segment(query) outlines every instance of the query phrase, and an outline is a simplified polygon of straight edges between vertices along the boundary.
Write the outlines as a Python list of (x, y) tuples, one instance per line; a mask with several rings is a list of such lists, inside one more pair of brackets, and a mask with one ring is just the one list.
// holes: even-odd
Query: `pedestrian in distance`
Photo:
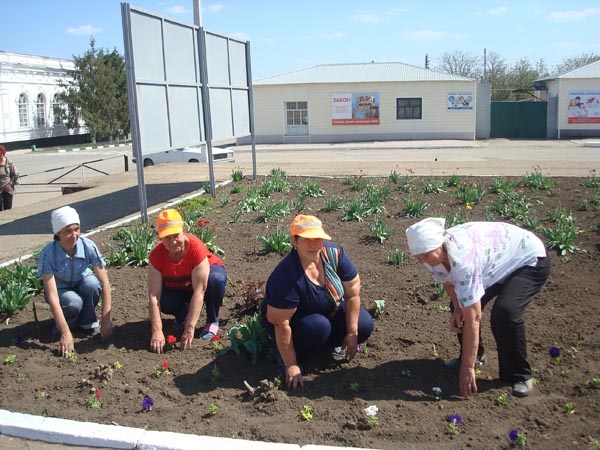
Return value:
[(16, 168), (13, 162), (6, 157), (7, 151), (3, 145), (0, 145), (0, 191), (1, 195), (0, 202), (0, 211), (12, 209), (14, 193), (16, 184), (18, 184), (19, 173)]

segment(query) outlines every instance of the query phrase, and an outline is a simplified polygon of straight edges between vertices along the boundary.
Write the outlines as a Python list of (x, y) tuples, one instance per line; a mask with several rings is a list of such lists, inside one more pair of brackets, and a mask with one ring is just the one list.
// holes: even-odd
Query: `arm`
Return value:
[(165, 343), (165, 338), (162, 329), (162, 322), (160, 308), (160, 299), (162, 288), (162, 276), (160, 272), (149, 263), (148, 278), (148, 300), (149, 316), (151, 324), (151, 330), (152, 334), (151, 339), (151, 349), (157, 353), (161, 353)]
[(61, 356), (67, 357), (72, 352), (74, 352), (74, 343), (72, 335), (63, 313), (60, 302), (54, 274), (49, 275), (43, 275), (42, 280), (44, 288), (52, 314), (54, 318), (57, 327), (60, 333), (59, 349)]
[(345, 316), (347, 329), (343, 344), (346, 348), (346, 354), (350, 360), (356, 355), (357, 349), (358, 327), (358, 321), (360, 310), (360, 278), (358, 273), (355, 278), (349, 281), (342, 283), (344, 287), (344, 296), (346, 307)]
[(450, 330), (456, 334), (462, 333), (463, 327), (463, 319), (462, 310), (458, 301), (455, 289), (453, 284), (449, 282), (443, 283), (443, 285), (447, 293), (451, 299), (453, 307), (453, 311), (451, 315), (449, 320), (449, 324)]
[(93, 271), (101, 283), (103, 287), (101, 296), (102, 300), (101, 336), (103, 341), (109, 339), (112, 333), (111, 315), (112, 305), (112, 297), (111, 288), (106, 269), (102, 266), (93, 267)]
[(267, 320), (274, 325), (275, 331), (275, 335), (277, 347), (286, 368), (286, 377), (285, 382), (288, 388), (294, 389), (298, 386), (303, 387), (303, 381), (300, 368), (297, 363), (296, 354), (293, 343), (290, 321), (292, 317), (296, 312), (296, 308), (292, 309), (285, 309), (277, 308), (267, 305)]
[(479, 334), (481, 318), (481, 302), (477, 301), (476, 303), (462, 309), (463, 321), (463, 335), (461, 359), (461, 364), (459, 374), (459, 382), (461, 395), (467, 397), (472, 394), (477, 392), (476, 376), (474, 370), (479, 342)]
[(184, 330), (181, 337), (181, 351), (192, 347), (192, 343), (194, 336), (195, 328), (201, 312), (204, 300), (204, 294), (207, 287), (210, 270), (210, 266), (207, 257), (202, 262), (195, 267), (192, 272), (192, 279), (193, 293), (190, 302), (189, 310), (184, 323)]

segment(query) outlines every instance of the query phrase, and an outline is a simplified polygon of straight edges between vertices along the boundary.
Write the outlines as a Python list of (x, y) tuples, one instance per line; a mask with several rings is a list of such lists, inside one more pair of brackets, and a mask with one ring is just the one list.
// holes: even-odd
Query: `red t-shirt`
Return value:
[(169, 257), (167, 250), (160, 241), (151, 252), (149, 256), (149, 260), (153, 267), (161, 273), (163, 285), (168, 288), (178, 290), (193, 291), (192, 279), (191, 275), (194, 268), (207, 258), (210, 265), (218, 265), (225, 266), (223, 262), (216, 256), (209, 251), (204, 243), (197, 237), (186, 232), (188, 239), (188, 245), (183, 259), (177, 263), (173, 263)]

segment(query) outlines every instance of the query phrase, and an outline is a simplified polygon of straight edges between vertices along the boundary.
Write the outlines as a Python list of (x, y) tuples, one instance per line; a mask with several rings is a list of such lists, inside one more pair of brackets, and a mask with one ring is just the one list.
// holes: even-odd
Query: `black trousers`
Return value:
[(13, 197), (13, 193), (5, 192), (7, 191), (2, 191), (2, 195), (0, 200), (0, 211), (12, 209)]
[[(527, 266), (519, 268), (514, 272), (502, 283), (497, 283), (489, 287), (481, 299), (482, 311), (490, 301), (496, 298), (492, 308), (490, 320), (492, 332), (497, 345), (500, 379), (510, 382), (526, 381), (531, 378), (531, 367), (527, 359), (527, 348), (525, 326), (522, 316), (532, 297), (536, 295), (548, 279), (551, 269), (551, 259), (547, 256), (538, 259), (536, 267)], [(478, 357), (484, 353), (480, 329)], [(462, 346), (462, 334), (457, 334), (459, 342)]]

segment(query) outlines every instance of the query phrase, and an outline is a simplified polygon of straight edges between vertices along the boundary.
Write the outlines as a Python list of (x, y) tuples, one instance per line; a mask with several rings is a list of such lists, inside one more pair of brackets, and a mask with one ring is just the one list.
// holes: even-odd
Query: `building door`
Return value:
[(491, 103), (491, 138), (526, 138), (545, 139), (547, 135), (547, 102), (503, 102), (497, 101)]
[(285, 136), (307, 136), (309, 131), (308, 128), (308, 117), (307, 102), (303, 101), (295, 101), (291, 102), (285, 102), (286, 125)]

